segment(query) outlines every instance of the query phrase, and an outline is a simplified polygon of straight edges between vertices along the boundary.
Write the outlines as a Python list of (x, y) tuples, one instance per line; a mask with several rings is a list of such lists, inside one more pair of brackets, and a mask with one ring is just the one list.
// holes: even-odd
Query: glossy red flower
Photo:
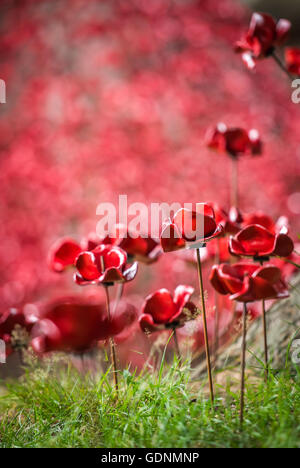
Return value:
[(170, 328), (175, 328), (183, 326), (187, 321), (194, 320), (199, 314), (197, 307), (189, 300), (194, 291), (193, 287), (181, 285), (175, 289), (173, 296), (167, 289), (161, 289), (150, 295), (146, 298), (143, 307), (142, 314), (138, 320), (143, 331), (149, 333)]
[(47, 305), (40, 318), (33, 328), (31, 333), (32, 337), (31, 345), (36, 353), (41, 354), (53, 351), (75, 352), (82, 353), (96, 347), (98, 341), (105, 340), (122, 332), (126, 327), (131, 325), (137, 317), (136, 309), (122, 302), (119, 306), (117, 311), (113, 313), (110, 319), (108, 317), (105, 304), (91, 304), (77, 298), (72, 298), (68, 299), (61, 299)]
[(243, 60), (250, 69), (255, 67), (255, 61), (258, 59), (269, 56), (273, 52), (275, 47), (281, 44), (286, 40), (291, 27), (291, 22), (285, 19), (281, 19), (277, 22), (270, 15), (263, 13), (254, 13), (252, 16), (249, 29), (245, 36), (241, 40), (236, 43), (235, 48), (236, 52), (242, 53)]
[(134, 279), (137, 273), (138, 264), (135, 261), (129, 268), (127, 265), (127, 256), (126, 252), (116, 246), (110, 245), (101, 245), (92, 251), (81, 252), (77, 258), (76, 263), (77, 273), (75, 273), (74, 278), (75, 282), (80, 285), (91, 284), (105, 284), (122, 283), (130, 281)]
[(201, 244), (205, 243), (217, 237), (223, 233), (223, 228), (221, 224), (217, 224), (213, 208), (209, 204), (203, 203), (198, 203), (195, 210), (191, 210), (184, 208), (177, 211), (172, 220), (164, 225), (161, 234), (161, 244), (164, 251), (169, 252), (181, 249), (186, 247), (191, 248), (197, 247)]
[(286, 48), (285, 51), (285, 60), (287, 67), (288, 72), (292, 73), (292, 74), (300, 76), (300, 49), (298, 48)]
[(288, 297), (288, 291), (287, 286), (281, 277), (281, 270), (273, 265), (258, 266), (250, 263), (238, 263), (233, 265), (228, 264), (214, 265), (210, 277), (211, 284), (220, 294), (225, 295), (230, 294), (230, 299), (242, 302), (251, 302), (259, 300), (280, 299)]
[(247, 131), (241, 128), (229, 128), (223, 123), (219, 123), (217, 126), (208, 130), (205, 138), (207, 146), (212, 149), (221, 152), (226, 153), (235, 158), (242, 155), (260, 155), (262, 151), (262, 143), (258, 131), (254, 129)]
[(232, 255), (239, 256), (243, 256), (259, 258), (273, 256), (288, 257), (293, 252), (294, 248), (293, 242), (289, 236), (281, 233), (275, 234), (262, 226), (254, 224), (255, 225), (250, 225), (241, 230), (236, 236), (230, 237), (229, 244), (229, 250)]

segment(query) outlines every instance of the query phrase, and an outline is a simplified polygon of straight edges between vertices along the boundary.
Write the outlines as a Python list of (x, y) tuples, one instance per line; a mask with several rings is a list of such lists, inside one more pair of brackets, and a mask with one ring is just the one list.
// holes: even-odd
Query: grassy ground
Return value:
[(90, 376), (82, 377), (73, 368), (50, 364), (42, 369), (28, 370), (25, 377), (8, 385), (0, 400), (0, 447), (155, 447), (159, 448), (222, 447), (300, 447), (300, 372), (292, 377), (286, 372), (271, 376), (269, 384), (265, 385), (260, 378), (248, 383), (246, 399), (246, 415), (244, 431), (240, 431), (238, 419), (239, 399), (237, 382), (230, 377), (220, 379), (226, 382), (224, 386), (218, 385), (217, 408), (213, 411), (200, 382), (191, 382), (189, 369), (175, 362), (171, 367), (162, 369), (158, 375), (133, 376), (128, 370), (120, 374), (120, 395), (117, 401), (111, 383), (111, 376), (107, 374), (97, 379)]

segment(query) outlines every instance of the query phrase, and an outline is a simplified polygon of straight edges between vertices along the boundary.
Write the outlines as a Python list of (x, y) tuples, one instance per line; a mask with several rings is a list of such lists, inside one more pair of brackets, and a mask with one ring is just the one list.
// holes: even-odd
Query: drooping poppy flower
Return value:
[(208, 129), (205, 139), (208, 147), (216, 151), (229, 154), (231, 157), (236, 158), (242, 155), (260, 155), (262, 151), (262, 144), (259, 133), (258, 131), (254, 129), (247, 131), (241, 128), (229, 128), (223, 123), (219, 123), (216, 127)]
[(137, 317), (137, 313), (135, 308), (123, 302), (119, 305), (118, 310), (108, 317), (105, 304), (91, 304), (77, 298), (72, 298), (68, 299), (60, 299), (47, 305), (42, 313), (40, 318), (33, 328), (31, 333), (32, 339), (31, 343), (32, 347), (36, 353), (41, 354), (47, 353), (53, 351), (73, 352), (82, 353), (96, 347), (98, 341), (105, 340), (122, 332), (124, 328), (131, 325)]
[(238, 53), (242, 53), (242, 57), (244, 62), (248, 68), (253, 69), (255, 66), (255, 60), (267, 57), (272, 54), (276, 46), (281, 45), (286, 40), (291, 27), (291, 22), (283, 18), (276, 22), (271, 15), (263, 13), (259, 13), (255, 12), (252, 16), (249, 29), (243, 38), (235, 44), (235, 51)]
[(232, 255), (260, 258), (274, 256), (287, 257), (294, 251), (294, 245), (292, 239), (286, 234), (281, 233), (275, 234), (262, 226), (254, 224), (248, 226), (243, 229), (234, 237), (230, 237), (229, 244), (229, 250)]
[(198, 203), (195, 210), (191, 210), (184, 208), (177, 211), (172, 220), (164, 225), (161, 235), (161, 244), (164, 251), (169, 252), (181, 249), (182, 248), (197, 248), (199, 244), (203, 244), (217, 237), (222, 234), (223, 228), (221, 224), (217, 224), (213, 208), (209, 204), (203, 203)]
[(167, 289), (161, 289), (150, 295), (146, 298), (143, 307), (142, 314), (138, 320), (143, 331), (149, 333), (171, 328), (175, 328), (183, 326), (187, 321), (194, 320), (199, 314), (197, 307), (189, 300), (194, 291), (193, 287), (181, 285), (175, 289), (173, 296)]
[(109, 237), (102, 243), (110, 243), (119, 247), (125, 251), (128, 256), (128, 260), (132, 259), (146, 264), (150, 264), (158, 260), (158, 259), (162, 253), (162, 250), (159, 242), (149, 236), (143, 237), (135, 232), (128, 230), (125, 225), (119, 224), (115, 226), (114, 233), (113, 237)]
[(91, 284), (105, 284), (124, 283), (133, 280), (137, 273), (138, 264), (135, 262), (129, 266), (127, 264), (127, 256), (126, 252), (116, 246), (110, 245), (101, 245), (92, 251), (81, 252), (76, 260), (77, 273), (75, 273), (74, 278), (75, 282), (80, 285)]
[(287, 286), (281, 277), (281, 270), (273, 265), (260, 266), (250, 263), (238, 263), (233, 265), (228, 264), (214, 265), (210, 277), (211, 284), (220, 294), (225, 295), (230, 294), (230, 299), (245, 303), (252, 302), (259, 300), (278, 299), (289, 297)]
[(286, 48), (285, 51), (285, 60), (287, 67), (288, 72), (292, 74), (300, 76), (300, 49), (298, 48)]

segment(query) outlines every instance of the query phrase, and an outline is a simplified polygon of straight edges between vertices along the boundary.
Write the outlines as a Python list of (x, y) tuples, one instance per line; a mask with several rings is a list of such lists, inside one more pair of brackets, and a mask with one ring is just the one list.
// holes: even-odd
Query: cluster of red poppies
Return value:
[[(114, 238), (99, 239), (96, 235), (90, 235), (80, 243), (68, 238), (63, 238), (54, 244), (49, 254), (49, 267), (57, 272), (62, 272), (70, 267), (74, 269), (74, 282), (79, 285), (101, 285), (106, 288), (131, 281), (136, 277), (139, 261), (150, 265), (159, 258), (163, 251), (170, 252), (184, 249), (184, 254), (191, 249), (208, 248), (214, 244), (212, 258), (220, 247), (219, 255), (225, 263), (214, 265), (210, 277), (213, 287), (222, 295), (230, 294), (230, 299), (242, 302), (252, 302), (264, 299), (280, 299), (288, 296), (287, 287), (281, 273), (277, 258), (281, 263), (283, 257), (290, 258), (295, 255), (293, 242), (287, 233), (286, 219), (275, 224), (270, 217), (261, 213), (250, 214), (243, 216), (236, 208), (232, 208), (229, 214), (217, 207), (210, 204), (197, 204), (195, 211), (184, 209), (179, 210), (168, 224), (163, 227), (161, 235), (161, 246), (156, 240), (135, 235), (118, 226), (118, 236)], [(1, 317), (0, 334), (7, 342), (16, 324), (25, 327), (33, 336), (32, 347), (40, 353), (56, 350), (83, 352), (97, 345), (98, 341), (105, 340), (120, 333), (137, 319), (138, 315), (136, 308), (121, 301), (117, 304), (113, 314), (109, 316), (103, 302), (92, 304), (83, 299), (66, 298), (48, 304), (41, 312), (33, 314), (18, 312), (13, 309)], [(176, 288), (174, 296), (166, 289), (160, 289), (146, 298), (139, 319), (142, 331), (151, 332), (182, 327), (185, 323), (198, 317), (199, 309), (190, 299), (194, 291), (193, 287), (181, 285)], [(254, 262), (231, 263), (229, 255), (250, 258)], [(270, 257), (275, 257), (275, 261), (270, 264)]]
[[(266, 212), (296, 214), (298, 209), (290, 195), (297, 192), (297, 149), (299, 144), (294, 107), (282, 109), (282, 87), (262, 70), (267, 87), (275, 93), (276, 100), (258, 93), (261, 75), (249, 78), (228, 46), (228, 40), (233, 42), (245, 10), (229, 1), (223, 8), (218, 0), (184, 2), (159, 0), (152, 2), (91, 1), (86, 9), (85, 20), (81, 20), (82, 0), (70, 1), (71, 9), (49, 2), (48, 12), (54, 20), (66, 25), (66, 10), (72, 17), (59, 42), (43, 10), (28, 0), (4, 12), (2, 46), (4, 53), (3, 78), (24, 92), (11, 103), (0, 125), (3, 155), (0, 176), (3, 199), (1, 209), (7, 222), (1, 225), (1, 274), (4, 280), (0, 295), (3, 312), (0, 317), (0, 335), (9, 345), (9, 353), (14, 343), (13, 331), (16, 325), (26, 329), (36, 352), (62, 351), (83, 352), (97, 346), (99, 341), (110, 340), (133, 326), (147, 332), (180, 329), (179, 335), (185, 336), (190, 321), (195, 321), (196, 347), (204, 344), (203, 321), (199, 318), (204, 305), (190, 299), (195, 289), (189, 285), (194, 280), (191, 271), (181, 269), (182, 261), (198, 266), (197, 250), (203, 265), (211, 272), (211, 284), (220, 294), (245, 303), (287, 297), (286, 278), (296, 270), (297, 256), (287, 230), (287, 221), (281, 217), (277, 223), (261, 212), (242, 213), (237, 206), (263, 206)], [(94, 234), (78, 242), (66, 237), (54, 244), (49, 255), (51, 270), (60, 272), (73, 267), (75, 284), (98, 286), (106, 293), (118, 284), (116, 301), (107, 307), (107, 297), (94, 300), (94, 304), (86, 297), (64, 297), (47, 303), (31, 314), (23, 304), (52, 294), (49, 285), (64, 291), (68, 280), (46, 274), (41, 264), (55, 232), (88, 232), (96, 204), (103, 199), (115, 199), (115, 193), (129, 193), (132, 199), (173, 201), (174, 188), (180, 200), (193, 199), (201, 193), (204, 199), (227, 200), (227, 184), (223, 183), (228, 164), (225, 158), (215, 159), (210, 149), (228, 154), (232, 163), (232, 207), (228, 212), (212, 203), (197, 204), (194, 210), (180, 210), (162, 226), (161, 240), (132, 236), (120, 225), (115, 238), (98, 239)], [(285, 40), (290, 26), (286, 20), (275, 21), (266, 14), (254, 14), (248, 32), (236, 47), (248, 64), (275, 54), (275, 48)], [(137, 277), (138, 262), (148, 266), (141, 269), (143, 289), (136, 287), (140, 297), (161, 286), (176, 290), (158, 289), (135, 307), (121, 299), (122, 288)], [(220, 333), (225, 334), (231, 319), (231, 311), (225, 298), (222, 307)], [(209, 122), (216, 122), (221, 113), (226, 121), (242, 121), (247, 129), (231, 128), (221, 123), (206, 130)], [(209, 293), (208, 329), (209, 341), (213, 340), (215, 306)], [(289, 50), (286, 57), (290, 73), (298, 73), (297, 52)], [(243, 168), (242, 156), (254, 156), (247, 161), (254, 169), (251, 174)], [(70, 42), (74, 43), (72, 59), (64, 68)], [(256, 189), (268, 170), (268, 182), (262, 191)], [(280, 109), (283, 114), (274, 133), (274, 119)], [(19, 28), (12, 31), (8, 25), (18, 17)], [(288, 166), (281, 156), (283, 150), (291, 157)], [(26, 41), (28, 54), (22, 55), (18, 52)], [(234, 263), (233, 256), (254, 260)], [(214, 80), (221, 68), (223, 80)], [(174, 252), (172, 260), (162, 252)], [(161, 268), (154, 265), (161, 256)], [(16, 115), (22, 116), (15, 126)], [(251, 129), (253, 121), (259, 130)], [(259, 134), (264, 136), (264, 147)]]

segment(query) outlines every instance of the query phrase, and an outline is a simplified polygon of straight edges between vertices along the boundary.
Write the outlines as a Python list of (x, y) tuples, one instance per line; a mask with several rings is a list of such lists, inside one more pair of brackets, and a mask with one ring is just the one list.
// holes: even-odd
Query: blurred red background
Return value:
[[(262, 209), (275, 218), (284, 214), (290, 218), (293, 238), (299, 231), (300, 196), (299, 181), (300, 150), (299, 107), (291, 102), (290, 84), (273, 61), (260, 62), (255, 75), (246, 70), (239, 56), (233, 53), (233, 44), (248, 25), (250, 12), (238, 2), (231, 0), (78, 0), (13, 1), (2, 0), (0, 6), (1, 77), (7, 84), (7, 103), (0, 106), (0, 210), (1, 214), (0, 273), (0, 300), (2, 308), (51, 297), (58, 292), (79, 291), (68, 275), (56, 275), (48, 270), (46, 259), (50, 245), (60, 236), (69, 235), (79, 238), (97, 227), (96, 207), (101, 202), (116, 202), (119, 194), (127, 194), (130, 202), (217, 202), (229, 208), (229, 162), (225, 156), (212, 153), (204, 147), (203, 139), (207, 127), (222, 121), (229, 125), (258, 129), (264, 142), (263, 157), (241, 159), (241, 207), (247, 211)], [(144, 297), (156, 287), (172, 287), (183, 282), (195, 283), (194, 272), (183, 269), (183, 263), (166, 254), (154, 267), (142, 267), (137, 281), (132, 284), (131, 291)]]

